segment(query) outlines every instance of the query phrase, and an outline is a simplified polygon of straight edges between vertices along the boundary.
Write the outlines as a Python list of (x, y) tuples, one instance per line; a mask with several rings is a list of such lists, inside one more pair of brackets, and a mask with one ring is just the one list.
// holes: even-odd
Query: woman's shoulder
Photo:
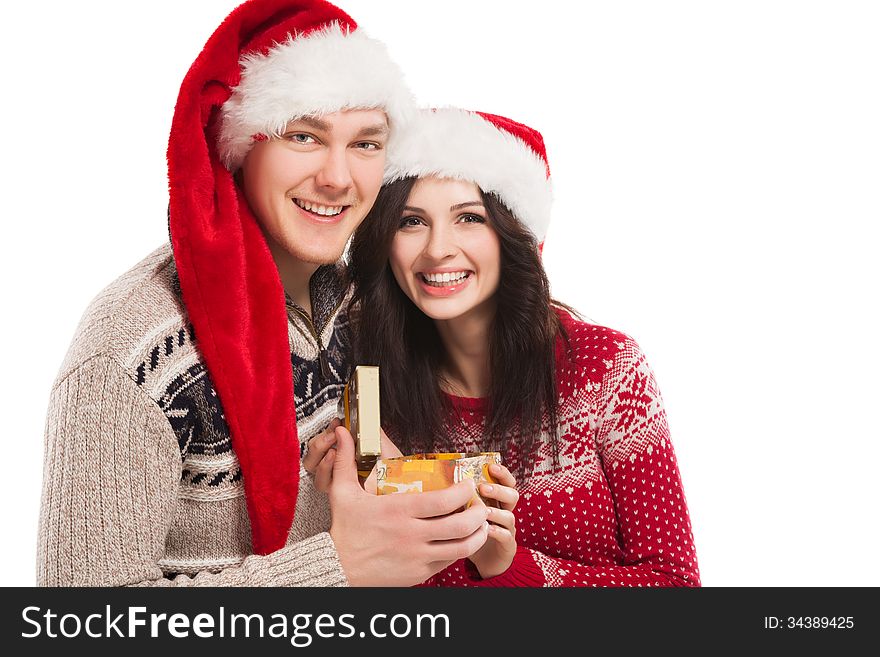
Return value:
[(557, 338), (557, 357), (578, 368), (588, 367), (588, 372), (596, 373), (607, 369), (622, 359), (641, 358), (641, 350), (638, 344), (629, 334), (584, 318), (570, 308), (554, 305), (553, 308), (559, 320), (561, 331)]

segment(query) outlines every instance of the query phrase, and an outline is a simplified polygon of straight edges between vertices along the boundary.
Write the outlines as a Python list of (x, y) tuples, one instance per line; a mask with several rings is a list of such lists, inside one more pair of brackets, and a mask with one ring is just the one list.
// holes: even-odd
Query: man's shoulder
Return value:
[(180, 330), (189, 331), (189, 323), (180, 296), (170, 244), (164, 245), (154, 251), (107, 286), (94, 298), (84, 312), (59, 373), (59, 379), (92, 357), (104, 356), (112, 359), (133, 373), (142, 359), (144, 349), (152, 350), (158, 335), (174, 331), (175, 337)]

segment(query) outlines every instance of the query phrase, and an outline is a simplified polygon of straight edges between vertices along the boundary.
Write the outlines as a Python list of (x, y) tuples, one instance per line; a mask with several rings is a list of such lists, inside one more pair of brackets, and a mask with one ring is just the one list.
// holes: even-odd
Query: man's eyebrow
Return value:
[(455, 211), (466, 207), (473, 206), (479, 206), (483, 207), (485, 205), (480, 201), (470, 201), (472, 202), (467, 202), (454, 205), (450, 207), (450, 211)]
[(332, 124), (326, 121), (316, 118), (317, 117), (304, 116), (292, 122), (293, 124), (302, 123), (316, 130), (327, 132), (332, 131)]
[[(326, 132), (331, 132), (333, 129), (333, 125), (327, 121), (314, 117), (306, 116), (298, 119), (292, 122), (294, 126), (300, 123), (319, 131)], [(356, 138), (380, 136), (386, 136), (389, 132), (388, 125), (383, 123), (364, 127), (357, 133)]]
[(376, 124), (374, 125), (365, 127), (358, 132), (357, 137), (365, 137), (384, 136), (388, 135), (389, 131), (387, 124)]

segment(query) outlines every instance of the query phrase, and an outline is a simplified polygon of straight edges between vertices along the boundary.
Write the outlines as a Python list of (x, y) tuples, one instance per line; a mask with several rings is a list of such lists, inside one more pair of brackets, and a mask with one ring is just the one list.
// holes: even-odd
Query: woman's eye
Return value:
[(416, 226), (423, 224), (422, 220), (418, 217), (414, 216), (409, 216), (402, 219), (400, 223), (399, 228), (404, 228)]
[(460, 221), (464, 223), (479, 223), (481, 224), (486, 223), (486, 219), (478, 215), (472, 214), (465, 214), (460, 217)]

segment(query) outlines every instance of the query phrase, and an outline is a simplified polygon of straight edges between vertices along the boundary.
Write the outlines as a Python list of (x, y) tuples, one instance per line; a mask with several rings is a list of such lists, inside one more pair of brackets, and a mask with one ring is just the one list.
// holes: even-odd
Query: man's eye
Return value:
[(382, 147), (378, 144), (373, 142), (360, 142), (356, 144), (356, 148), (368, 151), (373, 151), (378, 150)]
[(402, 219), (399, 226), (401, 228), (411, 227), (415, 226), (422, 225), (422, 221), (419, 217), (413, 216), (409, 216)]
[(285, 138), (294, 143), (301, 144), (308, 144), (316, 142), (315, 138), (308, 134), (304, 133), (292, 133), (285, 136)]

